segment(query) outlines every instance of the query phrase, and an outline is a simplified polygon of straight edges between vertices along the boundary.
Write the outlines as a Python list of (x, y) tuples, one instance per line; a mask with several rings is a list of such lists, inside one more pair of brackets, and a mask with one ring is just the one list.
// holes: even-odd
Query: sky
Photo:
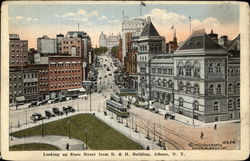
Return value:
[[(9, 33), (14, 34), (18, 34), (22, 40), (29, 40), (29, 48), (37, 48), (36, 46), (37, 38), (46, 35), (51, 38), (55, 38), (57, 34), (61, 33), (65, 35), (69, 31), (78, 31), (78, 20), (79, 22), (79, 30), (82, 31), (87, 32), (91, 38), (93, 47), (98, 46), (98, 42), (101, 31), (108, 35), (112, 34), (116, 35), (121, 33), (123, 15), (123, 11), (126, 18), (138, 18), (140, 15), (140, 2), (129, 4), (125, 2), (113, 4), (9, 4)], [(239, 4), (166, 4), (161, 4), (146, 2), (146, 6), (142, 6), (142, 17), (145, 18), (150, 16), (153, 24), (154, 24), (160, 35), (165, 37), (167, 42), (173, 40), (173, 30), (170, 29), (173, 25), (176, 31), (178, 42), (184, 41), (188, 38), (190, 29), (189, 15), (191, 18), (192, 30), (204, 29), (208, 34), (213, 28), (213, 32), (222, 35), (228, 35), (229, 39), (234, 39), (239, 33)]]

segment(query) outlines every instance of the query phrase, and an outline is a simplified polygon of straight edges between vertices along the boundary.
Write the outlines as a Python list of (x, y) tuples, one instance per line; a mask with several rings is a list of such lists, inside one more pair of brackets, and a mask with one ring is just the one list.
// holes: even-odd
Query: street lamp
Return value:
[(26, 124), (27, 126), (27, 111), (25, 111), (25, 114)]
[(42, 129), (42, 137), (44, 137), (44, 133), (43, 124), (43, 118), (42, 121), (42, 127), (41, 125)]
[(69, 139), (71, 139), (70, 130), (71, 123), (69, 119), (68, 122), (68, 128), (69, 132), (68, 130)]
[(87, 144), (87, 139), (88, 129), (86, 128), (84, 128), (85, 138), (86, 149), (88, 149)]

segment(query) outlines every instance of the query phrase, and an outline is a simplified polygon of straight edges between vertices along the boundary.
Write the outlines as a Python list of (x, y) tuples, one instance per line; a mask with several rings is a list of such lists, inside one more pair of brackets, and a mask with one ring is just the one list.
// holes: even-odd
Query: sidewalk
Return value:
[(108, 125), (121, 133), (126, 136), (130, 139), (140, 144), (144, 147), (145, 150), (148, 145), (150, 148), (150, 150), (162, 150), (162, 147), (161, 147), (154, 142), (153, 140), (149, 140), (145, 138), (147, 137), (143, 134), (135, 132), (129, 127), (124, 126), (126, 125), (125, 121), (122, 125), (122, 123), (118, 123), (115, 119), (111, 119), (111, 116), (105, 116), (104, 113), (100, 113), (96, 112), (95, 115), (96, 117)]
[(13, 140), (10, 140), (10, 146), (21, 144), (34, 143), (43, 143), (52, 145), (57, 147), (61, 150), (66, 150), (66, 145), (68, 142), (69, 146), (69, 150), (83, 150), (84, 148), (85, 143), (77, 139), (73, 138), (69, 139), (69, 138), (64, 136), (50, 135), (45, 135), (44, 137), (40, 136), (34, 136), (22, 138), (13, 137)]

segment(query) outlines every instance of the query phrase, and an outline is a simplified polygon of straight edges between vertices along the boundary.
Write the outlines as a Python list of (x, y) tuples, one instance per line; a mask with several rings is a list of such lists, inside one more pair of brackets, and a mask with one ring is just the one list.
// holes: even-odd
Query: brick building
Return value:
[(70, 56), (50, 56), (49, 58), (48, 79), (48, 89), (50, 94), (50, 98), (63, 97), (67, 94), (66, 93), (67, 89), (73, 89), (82, 88), (82, 60), (80, 56), (76, 57)]
[(20, 40), (19, 35), (15, 34), (9, 34), (9, 62), (10, 66), (23, 66), (28, 63), (28, 40)]
[(61, 43), (61, 53), (64, 55), (77, 56), (81, 56), (81, 52), (82, 54), (84, 49), (84, 44), (82, 42), (81, 38), (62, 38)]

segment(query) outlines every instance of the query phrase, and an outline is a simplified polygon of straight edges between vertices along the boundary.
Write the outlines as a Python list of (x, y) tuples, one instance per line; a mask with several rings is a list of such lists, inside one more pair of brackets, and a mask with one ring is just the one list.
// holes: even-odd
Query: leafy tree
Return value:
[(117, 56), (118, 50), (118, 46), (114, 46), (113, 48), (112, 46), (111, 53), (114, 58), (115, 57)]
[(96, 48), (95, 47), (94, 52), (96, 55), (100, 55), (105, 53), (109, 50), (108, 49), (107, 47), (98, 47), (100, 48)]

